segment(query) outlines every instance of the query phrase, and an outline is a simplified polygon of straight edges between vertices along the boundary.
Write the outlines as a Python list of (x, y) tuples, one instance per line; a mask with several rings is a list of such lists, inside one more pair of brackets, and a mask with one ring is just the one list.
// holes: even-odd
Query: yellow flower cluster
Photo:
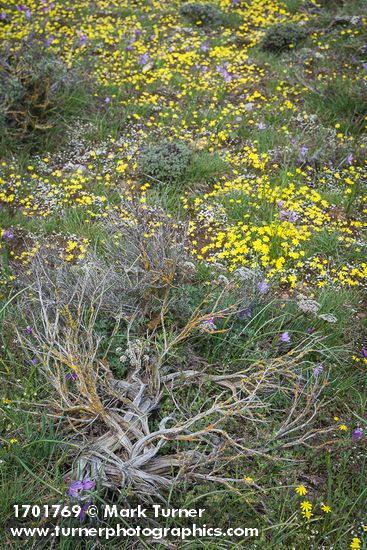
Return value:
[[(174, 140), (184, 140), (195, 150), (218, 154), (227, 165), (225, 176), (211, 178), (202, 185), (188, 183), (181, 199), (183, 210), (188, 219), (192, 255), (200, 261), (225, 264), (232, 271), (241, 266), (261, 266), (269, 278), (276, 278), (294, 288), (299, 278), (321, 287), (329, 283), (352, 286), (365, 285), (367, 280), (363, 235), (366, 228), (367, 196), (364, 191), (367, 174), (367, 163), (360, 160), (343, 161), (334, 167), (329, 164), (314, 166), (303, 159), (306, 150), (298, 140), (297, 129), (306, 130), (315, 123), (314, 115), (304, 111), (303, 101), (313, 92), (302, 79), (287, 78), (285, 69), (269, 87), (269, 65), (252, 54), (267, 28), (276, 22), (308, 23), (312, 11), (289, 13), (281, 0), (255, 0), (235, 3), (230, 0), (218, 0), (217, 4), (225, 13), (239, 17), (236, 27), (224, 26), (219, 33), (206, 32), (201, 26), (189, 26), (179, 13), (180, 1), (135, 0), (133, 8), (129, 0), (101, 0), (93, 6), (86, 0), (58, 2), (29, 0), (22, 9), (16, 0), (12, 0), (4, 7), (0, 38), (17, 50), (30, 35), (73, 68), (87, 60), (90, 80), (95, 84), (95, 98), (107, 113), (117, 108), (126, 121), (123, 137), (107, 136), (103, 147), (84, 151), (82, 167), (58, 167), (56, 161), (48, 158), (20, 173), (15, 167), (3, 165), (0, 177), (0, 203), (28, 218), (48, 218), (54, 214), (77, 209), (85, 223), (90, 224), (120, 210), (121, 200), (133, 200), (137, 195), (143, 205), (148, 204), (154, 184), (138, 172), (140, 147), (152, 136), (167, 136)], [(315, 78), (318, 57), (332, 64), (332, 47), (337, 39), (348, 44), (359, 37), (358, 26), (340, 29), (330, 37), (325, 30), (311, 35), (313, 47), (304, 62), (304, 73)], [(333, 125), (337, 147), (354, 146), (354, 138), (339, 121)], [(321, 237), (350, 253), (350, 259), (342, 264), (335, 261), (340, 254), (318, 249)], [(361, 66), (356, 62), (345, 65), (345, 77), (354, 82), (365, 80)], [(339, 74), (331, 70), (317, 73), (321, 85), (338, 82)], [(66, 250), (65, 257), (71, 257), (72, 251)]]

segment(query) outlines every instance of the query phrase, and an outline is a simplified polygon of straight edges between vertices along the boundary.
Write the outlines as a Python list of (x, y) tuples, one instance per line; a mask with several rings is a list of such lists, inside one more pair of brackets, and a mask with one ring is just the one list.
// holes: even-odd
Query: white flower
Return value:
[(309, 299), (302, 297), (302, 298), (298, 300), (297, 304), (298, 308), (301, 312), (316, 315), (319, 309), (320, 309), (320, 305), (317, 301), (310, 299)]
[(318, 315), (318, 318), (330, 323), (336, 323), (338, 319), (334, 315), (330, 314), (321, 314), (323, 315)]

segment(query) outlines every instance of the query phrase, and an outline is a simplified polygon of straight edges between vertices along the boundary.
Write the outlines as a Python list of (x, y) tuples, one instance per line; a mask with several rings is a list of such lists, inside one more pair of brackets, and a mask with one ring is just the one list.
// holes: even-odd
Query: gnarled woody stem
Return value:
[[(208, 315), (196, 310), (185, 326), (168, 338), (162, 317), (163, 350), (155, 346), (155, 332), (144, 342), (157, 349), (146, 360), (144, 345), (138, 347), (127, 329), (128, 346), (134, 347), (132, 366), (125, 379), (116, 379), (109, 367), (105, 355), (101, 357), (101, 337), (96, 335), (95, 326), (102, 302), (101, 293), (96, 289), (92, 300), (85, 297), (87, 283), (76, 288), (66, 305), (58, 303), (58, 298), (44, 292), (42, 281), (38, 279), (34, 307), (31, 312), (33, 331), (32, 336), (18, 331), (19, 341), (37, 361), (40, 370), (55, 390), (53, 407), (67, 422), (66, 427), (72, 429), (73, 439), (81, 448), (74, 454), (73, 475), (78, 479), (89, 477), (98, 478), (103, 486), (117, 489), (128, 488), (144, 499), (162, 497), (179, 476), (212, 480), (222, 483), (248, 483), (225, 473), (225, 464), (251, 456), (260, 456), (277, 460), (274, 450), (301, 444), (309, 445), (309, 441), (326, 431), (314, 427), (316, 417), (321, 405), (319, 386), (306, 380), (301, 373), (307, 354), (317, 350), (317, 340), (306, 340), (284, 356), (272, 358), (265, 364), (260, 362), (244, 365), (240, 371), (210, 374), (203, 370), (191, 369), (175, 372), (166, 364), (170, 351), (196, 331)], [(152, 428), (152, 417), (167, 393), (174, 403), (180, 387), (189, 386), (196, 387), (208, 382), (214, 389), (198, 410), (180, 409), (173, 415), (164, 417), (157, 428)], [(281, 391), (288, 405), (284, 410), (275, 409), (271, 397), (276, 391)], [(273, 411), (280, 419), (275, 435), (269, 436), (265, 428)], [(229, 432), (229, 420), (234, 418), (242, 423), (245, 433)], [(78, 375), (73, 383), (67, 383), (65, 375), (73, 368)], [(220, 310), (218, 300), (215, 305), (218, 309), (212, 314), (231, 315), (231, 310)]]

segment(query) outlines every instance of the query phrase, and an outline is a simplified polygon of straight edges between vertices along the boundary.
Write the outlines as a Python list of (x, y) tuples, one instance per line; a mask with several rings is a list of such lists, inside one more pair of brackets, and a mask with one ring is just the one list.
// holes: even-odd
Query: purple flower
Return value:
[(268, 290), (269, 286), (267, 282), (265, 280), (258, 282), (257, 288), (260, 294), (265, 294)]
[(26, 18), (30, 18), (31, 14), (31, 10), (28, 8), (23, 4), (19, 4), (16, 8), (17, 11), (23, 12)]
[(292, 223), (296, 223), (294, 222), (298, 219), (298, 215), (296, 212), (292, 211), (281, 210), (279, 214), (279, 217), (281, 221), (287, 220)]
[(365, 70), (367, 70), (367, 63), (362, 63), (362, 68)]
[(87, 479), (83, 481), (82, 480), (72, 481), (69, 485), (67, 492), (69, 495), (71, 499), (76, 498), (77, 500), (80, 496), (80, 493), (85, 490), (89, 490), (94, 488), (96, 484), (95, 482), (88, 478), (89, 479)]
[(201, 51), (206, 52), (210, 51), (209, 50), (209, 47), (207, 43), (202, 43), (200, 47)]
[(278, 208), (282, 208), (284, 205), (284, 201), (281, 200), (277, 202), (277, 204)]
[(300, 158), (301, 160), (305, 160), (309, 149), (308, 148), (306, 145), (302, 145), (300, 149)]
[(81, 480), (75, 481), (71, 482), (67, 491), (71, 499), (80, 497), (79, 496), (79, 492), (83, 490), (83, 482)]
[(14, 238), (14, 236), (9, 230), (5, 229), (3, 231), (3, 238), (7, 240), (10, 240)]
[(353, 435), (353, 439), (356, 440), (360, 440), (363, 436), (363, 430), (360, 428), (358, 428), (354, 430)]
[(229, 73), (227, 69), (227, 65), (226, 63), (223, 67), (219, 66), (216, 67), (217, 72), (219, 72), (223, 76), (225, 81), (229, 83), (232, 79), (232, 77)]
[(33, 357), (31, 361), (32, 363), (32, 364), (36, 365), (37, 363), (37, 359), (35, 356), (34, 359)]
[(50, 35), (47, 39), (45, 43), (47, 47), (50, 47), (54, 40), (54, 36), (52, 35)]
[(352, 153), (348, 155), (347, 160), (348, 164), (351, 165), (352, 165), (353, 161), (353, 155)]
[(54, 3), (53, 2), (48, 5), (47, 6), (47, 1), (49, 0), (42, 0), (43, 5), (42, 10), (43, 12), (47, 12), (51, 7), (51, 10), (54, 6)]
[(148, 63), (149, 59), (149, 55), (146, 51), (140, 58), (140, 64), (142, 65), (146, 65)]
[(0, 14), (0, 20), (5, 20), (7, 17), (7, 13), (3, 12), (1, 13)]
[(266, 128), (266, 124), (262, 122), (258, 123), (258, 129), (261, 130), (265, 130)]
[(111, 102), (111, 98), (107, 96), (105, 99), (105, 103), (108, 104)]
[(281, 342), (286, 343), (292, 342), (290, 336), (288, 332), (283, 332), (280, 336), (280, 338)]
[(90, 490), (94, 488), (96, 484), (95, 481), (92, 480), (88, 478), (89, 479), (84, 480), (83, 483), (83, 490)]
[(79, 513), (79, 517), (80, 523), (83, 523), (85, 521), (86, 515), (87, 512), (89, 507), (92, 503), (92, 502), (93, 501), (89, 500), (82, 505)]
[(295, 222), (298, 218), (298, 214), (296, 212), (292, 211), (291, 210), (288, 214), (288, 218), (291, 223), (295, 223)]
[(367, 350), (365, 346), (366, 345), (363, 345), (361, 350), (362, 356), (363, 358), (367, 358)]
[(313, 373), (313, 374), (316, 378), (322, 373), (323, 369), (323, 365), (318, 365), (318, 366), (314, 368)]
[(314, 327), (309, 327), (306, 332), (311, 335), (312, 334), (314, 333), (315, 329)]
[(215, 318), (213, 317), (208, 317), (210, 318), (206, 319), (206, 326), (208, 330), (215, 330), (216, 326), (215, 325)]
[(78, 379), (77, 374), (75, 370), (73, 370), (68, 374), (66, 376), (66, 380), (70, 381), (74, 381)]
[(32, 327), (28, 325), (25, 329), (25, 332), (28, 334), (32, 334)]
[(88, 37), (86, 35), (82, 34), (81, 33), (79, 40), (79, 46), (85, 45), (87, 42), (88, 41)]

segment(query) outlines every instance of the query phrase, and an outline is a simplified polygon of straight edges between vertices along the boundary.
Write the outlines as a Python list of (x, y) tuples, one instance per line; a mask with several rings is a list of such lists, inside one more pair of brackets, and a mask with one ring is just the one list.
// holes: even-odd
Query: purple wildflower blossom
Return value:
[(50, 47), (54, 40), (54, 36), (52, 35), (50, 35), (47, 39), (45, 43), (47, 47)]
[(280, 341), (284, 343), (288, 343), (291, 342), (291, 338), (288, 332), (283, 332), (280, 336)]
[(353, 161), (353, 155), (352, 153), (348, 155), (347, 160), (348, 164), (351, 165), (352, 165)]
[(305, 160), (307, 154), (309, 149), (308, 148), (306, 145), (302, 145), (300, 149), (300, 156), (301, 160)]
[(148, 63), (149, 59), (149, 55), (146, 51), (140, 58), (140, 64), (142, 65), (146, 65)]
[(288, 218), (291, 223), (295, 223), (295, 222), (298, 218), (298, 214), (296, 212), (292, 211), (291, 210), (288, 214)]
[(360, 428), (358, 428), (354, 430), (353, 435), (353, 439), (355, 440), (359, 440), (363, 438), (363, 430)]
[(90, 490), (94, 488), (96, 484), (95, 481), (92, 480), (88, 478), (89, 479), (84, 480), (83, 483), (83, 490)]
[(295, 223), (298, 217), (298, 215), (296, 212), (292, 211), (281, 210), (279, 214), (279, 217), (281, 221), (289, 220), (291, 223)]
[(13, 232), (12, 234), (9, 230), (5, 229), (3, 231), (3, 238), (7, 240), (10, 240), (14, 238)]
[(71, 499), (80, 497), (79, 496), (79, 492), (83, 490), (83, 482), (81, 480), (75, 481), (71, 482), (67, 491)]
[(222, 67), (218, 65), (216, 68), (218, 72), (223, 76), (225, 81), (229, 83), (232, 79), (232, 77), (229, 73), (227, 69), (228, 64), (226, 64)]
[(49, 5), (48, 2), (47, 4), (48, 0), (42, 0), (43, 5), (42, 10), (43, 12), (47, 12), (48, 10), (53, 8), (54, 7), (54, 3), (52, 1)]
[(313, 374), (316, 378), (322, 373), (323, 369), (323, 365), (318, 365), (318, 366), (314, 368), (313, 373)]
[(362, 356), (363, 358), (367, 358), (367, 349), (365, 345), (363, 345), (361, 350)]
[(260, 294), (265, 294), (268, 290), (269, 286), (267, 282), (265, 280), (258, 282), (257, 288)]
[(32, 327), (28, 325), (25, 329), (25, 332), (28, 334), (32, 334), (33, 329), (32, 328)]
[(79, 499), (80, 495), (81, 492), (85, 490), (90, 490), (94, 488), (96, 484), (94, 481), (88, 478), (89, 479), (83, 480), (85, 481), (81, 480), (72, 481), (69, 485), (67, 492), (71, 499)]
[(77, 374), (75, 370), (73, 370), (68, 374), (66, 376), (66, 380), (70, 381), (74, 381), (78, 379)]
[(92, 503), (92, 502), (93, 501), (89, 500), (82, 505), (79, 513), (79, 517), (80, 523), (83, 523), (85, 520), (88, 509)]
[(262, 122), (258, 123), (258, 126), (257, 126), (259, 130), (265, 130), (266, 128), (266, 124)]

